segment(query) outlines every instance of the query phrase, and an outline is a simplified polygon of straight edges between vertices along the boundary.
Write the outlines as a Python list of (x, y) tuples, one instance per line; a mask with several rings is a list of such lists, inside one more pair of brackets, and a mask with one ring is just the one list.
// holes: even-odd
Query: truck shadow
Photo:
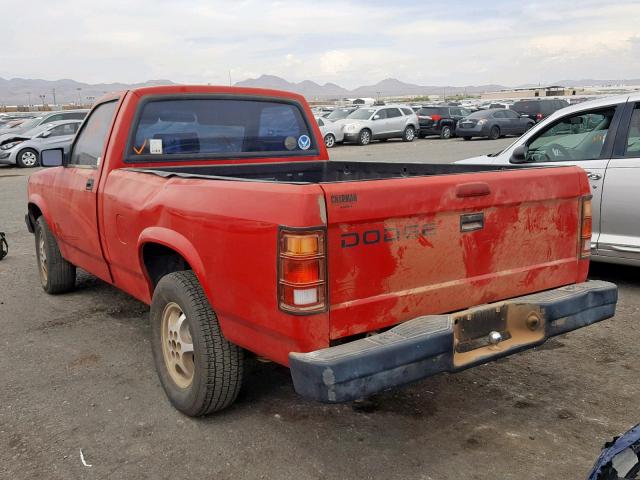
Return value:
[(633, 266), (613, 264), (596, 262), (592, 262), (589, 271), (589, 279), (594, 280), (600, 280), (609, 281), (621, 285), (627, 285), (632, 286), (640, 283), (640, 268)]

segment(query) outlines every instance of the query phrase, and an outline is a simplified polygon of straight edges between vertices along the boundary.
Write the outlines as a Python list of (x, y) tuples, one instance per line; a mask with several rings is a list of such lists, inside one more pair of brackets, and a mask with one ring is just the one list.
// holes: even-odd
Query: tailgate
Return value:
[(588, 261), (578, 261), (580, 197), (588, 194), (584, 173), (576, 167), (540, 168), (368, 181), (323, 184), (328, 214), (328, 267), (331, 333), (332, 339), (379, 329), (423, 315), (444, 313), (582, 281), (587, 277)]

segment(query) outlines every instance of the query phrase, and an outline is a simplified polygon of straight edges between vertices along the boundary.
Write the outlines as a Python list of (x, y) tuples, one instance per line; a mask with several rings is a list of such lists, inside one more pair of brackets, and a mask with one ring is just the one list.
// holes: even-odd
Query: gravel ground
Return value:
[[(358, 403), (330, 406), (304, 401), (294, 393), (287, 369), (273, 364), (255, 364), (234, 407), (205, 419), (189, 419), (170, 407), (157, 379), (151, 357), (147, 307), (89, 275), (81, 273), (75, 293), (48, 297), (39, 286), (32, 238), (23, 224), (28, 171), (0, 167), (0, 229), (8, 233), (11, 254), (0, 263), (0, 320), (3, 333), (0, 352), (3, 387), (0, 391), (0, 478), (5, 479), (165, 479), (199, 478), (208, 479), (491, 479), (583, 479), (604, 442), (638, 422), (639, 371), (636, 357), (640, 335), (636, 320), (640, 302), (638, 269), (594, 264), (591, 276), (619, 283), (620, 289), (618, 312), (613, 319), (547, 342), (545, 346), (455, 375), (441, 375)], [(409, 144), (394, 141), (362, 147), (340, 145), (330, 152), (333, 159), (444, 162), (501, 149), (512, 140), (474, 141), (426, 139)], [(85, 468), (80, 459), (81, 449), (88, 464)]]

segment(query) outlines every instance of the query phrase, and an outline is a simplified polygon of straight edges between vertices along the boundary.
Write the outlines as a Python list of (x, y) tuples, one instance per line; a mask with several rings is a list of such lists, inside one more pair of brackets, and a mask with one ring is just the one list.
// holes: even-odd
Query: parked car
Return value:
[(485, 137), (494, 140), (507, 135), (521, 135), (534, 125), (534, 121), (527, 117), (523, 117), (512, 110), (503, 108), (497, 108), (495, 109), (479, 110), (458, 121), (456, 129), (457, 135), (461, 137), (465, 140), (469, 140), (474, 137)]
[(470, 111), (462, 107), (456, 106), (424, 106), (416, 112), (419, 120), (419, 139), (429, 135), (437, 135), (444, 140), (456, 135), (456, 125), (458, 121), (471, 113)]
[(69, 146), (82, 121), (80, 120), (63, 120), (43, 124), (8, 141), (0, 146), (0, 164), (16, 165), (22, 168), (30, 168), (38, 166), (40, 153), (43, 149), (60, 147), (61, 149)]
[(464, 164), (541, 166), (550, 165), (576, 165), (587, 171), (593, 197), (593, 234), (591, 242), (591, 253), (594, 260), (602, 262), (621, 263), (640, 266), (640, 213), (637, 207), (640, 203), (640, 102), (640, 94), (615, 96), (581, 103), (558, 111), (535, 126), (503, 151), (493, 155), (476, 157), (458, 162)]
[(559, 99), (541, 99), (523, 100), (515, 102), (510, 108), (519, 114), (527, 117), (537, 122), (545, 118), (558, 110), (570, 106), (567, 101)]
[(16, 134), (21, 134), (43, 124), (61, 120), (82, 120), (87, 114), (89, 110), (66, 110), (68, 111), (44, 112), (38, 112), (41, 114), (34, 118), (29, 119), (14, 128), (0, 130), (0, 146), (2, 144)]
[(341, 143), (344, 139), (343, 126), (335, 123), (328, 119), (329, 118), (315, 117), (323, 137), (326, 148), (333, 148), (336, 143)]
[(39, 281), (47, 293), (58, 294), (73, 290), (79, 267), (150, 305), (151, 347), (160, 382), (173, 405), (187, 415), (199, 416), (226, 408), (235, 400), (243, 381), (243, 358), (245, 350), (289, 367), (296, 392), (322, 402), (347, 402), (441, 372), (462, 370), (540, 345), (548, 338), (613, 316), (618, 292), (613, 283), (586, 280), (589, 262), (579, 245), (589, 234), (589, 189), (585, 173), (576, 168), (541, 168), (506, 170), (500, 167), (418, 163), (328, 162), (328, 152), (302, 95), (258, 89), (178, 85), (141, 88), (104, 97), (96, 103), (67, 152), (53, 148), (41, 152), (43, 170), (29, 176), (26, 224), (35, 237)]
[(356, 110), (343, 120), (335, 122), (343, 126), (344, 141), (367, 145), (373, 140), (385, 141), (390, 138), (400, 138), (404, 141), (411, 142), (415, 138), (419, 123), (417, 115), (410, 107), (402, 105), (386, 105), (382, 106), (361, 108)]

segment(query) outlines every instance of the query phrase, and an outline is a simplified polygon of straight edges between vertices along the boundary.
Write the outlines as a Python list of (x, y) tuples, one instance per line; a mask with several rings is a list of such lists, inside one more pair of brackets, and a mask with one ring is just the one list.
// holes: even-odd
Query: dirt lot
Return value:
[[(330, 406), (304, 401), (294, 393), (287, 369), (271, 364), (256, 364), (236, 405), (221, 414), (194, 421), (170, 407), (158, 382), (151, 360), (147, 307), (86, 274), (80, 276), (76, 293), (48, 297), (39, 286), (32, 238), (23, 224), (27, 171), (0, 167), (0, 230), (7, 231), (11, 254), (0, 263), (0, 320), (2, 327), (0, 362), (3, 384), (0, 393), (0, 479), (150, 478), (255, 479), (295, 478), (300, 479), (583, 479), (604, 441), (637, 423), (640, 388), (638, 361), (640, 290), (639, 269), (594, 265), (591, 276), (616, 282), (621, 287), (618, 313), (614, 319), (547, 342), (543, 347), (455, 375), (440, 375), (403, 389), (384, 393), (360, 403)], [(338, 147), (331, 152), (334, 159), (447, 161), (501, 149), (512, 140), (462, 142), (421, 139), (409, 145), (394, 141), (362, 147)], [(89, 465), (81, 464), (80, 449)]]

